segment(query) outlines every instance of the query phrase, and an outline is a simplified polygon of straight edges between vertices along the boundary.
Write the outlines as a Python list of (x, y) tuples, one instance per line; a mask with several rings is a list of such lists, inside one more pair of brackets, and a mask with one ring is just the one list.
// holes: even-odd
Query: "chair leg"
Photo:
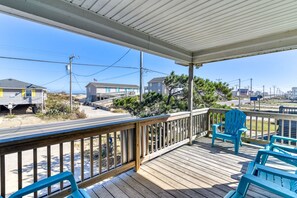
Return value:
[(212, 146), (213, 148), (214, 144), (216, 138), (214, 134), (212, 134)]
[(234, 148), (236, 156), (237, 155), (239, 151), (239, 143), (240, 145), (239, 141), (236, 140), (234, 143)]

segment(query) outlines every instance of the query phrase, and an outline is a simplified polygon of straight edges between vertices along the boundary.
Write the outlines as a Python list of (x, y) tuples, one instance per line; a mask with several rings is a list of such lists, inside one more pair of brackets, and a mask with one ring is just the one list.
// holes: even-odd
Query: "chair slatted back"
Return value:
[(236, 134), (238, 131), (240, 129), (245, 127), (246, 117), (246, 115), (241, 111), (237, 109), (235, 109), (228, 111), (225, 115), (225, 134), (236, 135)]

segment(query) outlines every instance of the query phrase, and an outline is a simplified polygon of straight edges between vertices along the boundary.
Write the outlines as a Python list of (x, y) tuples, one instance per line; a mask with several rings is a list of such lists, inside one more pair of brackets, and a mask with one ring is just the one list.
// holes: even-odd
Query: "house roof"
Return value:
[(33, 88), (36, 89), (46, 89), (45, 87), (39, 86), (34, 84), (21, 81), (14, 79), (8, 78), (10, 79), (6, 79), (0, 80), (0, 87), (2, 88), (19, 89)]
[(139, 86), (137, 85), (126, 84), (122, 84), (106, 83), (91, 82), (87, 85), (85, 86), (87, 87), (91, 85), (92, 85), (98, 88), (106, 88), (104, 87), (113, 88), (139, 88)]
[(164, 81), (166, 77), (157, 77), (152, 79), (147, 83), (161, 82), (163, 82)]

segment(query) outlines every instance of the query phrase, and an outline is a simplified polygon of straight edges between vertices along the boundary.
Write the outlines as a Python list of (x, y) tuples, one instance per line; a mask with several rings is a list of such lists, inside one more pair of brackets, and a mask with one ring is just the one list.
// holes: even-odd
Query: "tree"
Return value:
[[(150, 92), (146, 94), (144, 94), (142, 103), (139, 101), (138, 97), (135, 96), (118, 99), (113, 100), (114, 107), (118, 108), (122, 108), (128, 111), (131, 115), (141, 117), (145, 117), (169, 113), (183, 111), (187, 110), (188, 96), (188, 75), (177, 75), (172, 71), (171, 74), (165, 78), (164, 83), (168, 91), (168, 94), (162, 95), (154, 92)], [(217, 106), (216, 102), (220, 100), (231, 100), (232, 96), (231, 89), (229, 88), (227, 83), (218, 82), (214, 82), (207, 79), (203, 79), (198, 77), (194, 77), (193, 102), (194, 108), (199, 108), (210, 107), (215, 105)]]

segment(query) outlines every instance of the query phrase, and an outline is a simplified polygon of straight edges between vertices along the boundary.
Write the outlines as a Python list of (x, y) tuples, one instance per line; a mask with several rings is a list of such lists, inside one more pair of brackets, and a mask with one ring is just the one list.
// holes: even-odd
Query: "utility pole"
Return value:
[(238, 100), (239, 104), (238, 103), (239, 110), (241, 107), (241, 97), (240, 96), (241, 92), (240, 94), (241, 84), (241, 79), (239, 79), (239, 90), (238, 88), (239, 92)]
[(275, 88), (277, 87), (275, 85), (273, 86), (274, 90), (274, 97), (276, 97)]
[(263, 84), (263, 100), (265, 96), (265, 86)]
[(69, 57), (69, 65), (67, 65), (67, 68), (69, 71), (70, 80), (69, 78), (70, 81), (70, 88), (69, 86), (70, 90), (70, 111), (72, 111), (72, 62), (75, 57), (74, 55), (73, 55)]
[(253, 79), (251, 77), (250, 82), (250, 97), (252, 94), (252, 81)]
[(144, 52), (140, 51), (140, 103), (143, 99), (143, 53)]

